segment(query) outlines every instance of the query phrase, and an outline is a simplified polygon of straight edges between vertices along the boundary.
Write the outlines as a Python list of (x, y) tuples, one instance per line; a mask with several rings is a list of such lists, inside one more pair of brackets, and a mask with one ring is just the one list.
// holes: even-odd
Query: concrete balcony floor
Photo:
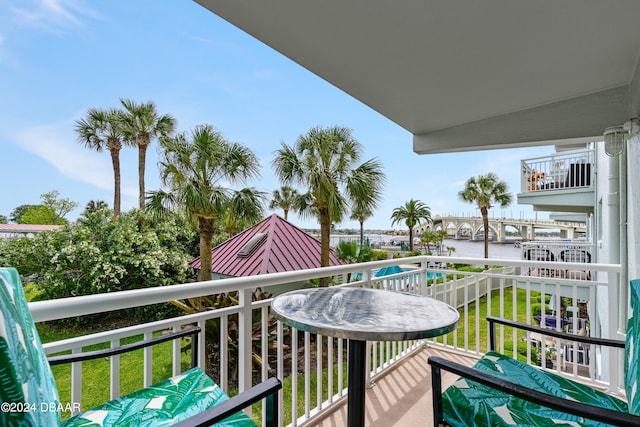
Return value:
[[(477, 359), (461, 353), (426, 346), (424, 349), (416, 351), (404, 360), (396, 367), (376, 378), (374, 387), (366, 390), (366, 416), (365, 427), (412, 426), (433, 426), (431, 371), (428, 358), (433, 355), (437, 355), (471, 367)], [(326, 413), (304, 426), (316, 427), (341, 427), (347, 425), (347, 400), (343, 399)], [(442, 386), (444, 390), (453, 383), (458, 376), (443, 371)]]

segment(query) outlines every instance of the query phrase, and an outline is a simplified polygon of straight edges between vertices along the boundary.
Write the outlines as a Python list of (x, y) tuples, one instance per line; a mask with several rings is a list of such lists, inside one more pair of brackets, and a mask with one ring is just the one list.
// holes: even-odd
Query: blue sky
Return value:
[[(545, 147), (432, 155), (413, 154), (411, 134), (363, 104), (189, 0), (160, 2), (148, 0), (116, 1), (52, 0), (5, 0), (0, 3), (0, 125), (1, 181), (0, 214), (7, 216), (19, 205), (40, 203), (40, 194), (54, 190), (80, 205), (66, 217), (74, 222), (89, 200), (104, 200), (113, 205), (113, 174), (109, 153), (91, 152), (77, 142), (73, 124), (91, 108), (118, 107), (120, 97), (140, 102), (155, 101), (159, 114), (170, 113), (177, 119), (178, 131), (187, 131), (204, 122), (217, 127), (228, 139), (246, 145), (256, 153), (262, 164), (261, 178), (247, 184), (269, 193), (281, 186), (270, 167), (274, 151), (284, 142), (291, 144), (313, 126), (346, 126), (364, 146), (363, 160), (376, 157), (382, 161), (387, 177), (383, 201), (373, 217), (364, 224), (366, 228), (389, 229), (391, 211), (413, 197), (429, 205), (433, 214), (475, 214), (475, 206), (460, 201), (457, 195), (467, 178), (492, 171), (509, 183), (515, 201), (508, 209), (494, 209), (495, 216), (536, 217), (530, 206), (516, 204), (521, 159), (553, 153), (552, 147)], [(137, 206), (137, 150), (129, 148), (121, 152), (123, 210)], [(159, 189), (157, 142), (147, 152), (146, 190)], [(318, 227), (314, 221), (291, 215), (290, 220), (301, 227)], [(338, 228), (357, 228), (357, 221), (344, 221)]]

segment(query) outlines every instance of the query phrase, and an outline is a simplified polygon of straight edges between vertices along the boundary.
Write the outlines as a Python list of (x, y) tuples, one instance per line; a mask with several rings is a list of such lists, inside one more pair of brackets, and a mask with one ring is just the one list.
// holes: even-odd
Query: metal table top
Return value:
[(275, 298), (272, 303), (272, 310), (275, 317), (287, 324), (298, 329), (326, 336), (365, 341), (397, 341), (426, 338), (442, 335), (451, 331), (458, 325), (459, 315), (456, 309), (443, 302), (427, 297), (384, 290), (338, 287), (328, 287), (291, 291)]

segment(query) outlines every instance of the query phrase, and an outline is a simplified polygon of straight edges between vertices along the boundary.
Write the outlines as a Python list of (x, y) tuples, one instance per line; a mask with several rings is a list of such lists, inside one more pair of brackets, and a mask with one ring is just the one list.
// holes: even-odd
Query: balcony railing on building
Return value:
[[(588, 264), (594, 261), (595, 248), (594, 244), (585, 240), (536, 240), (536, 241), (521, 242), (522, 259), (534, 261), (545, 261), (575, 264)], [(565, 267), (556, 268), (530, 269), (527, 274), (537, 276), (548, 276), (579, 280), (591, 280), (592, 278), (590, 271), (583, 268)]]
[[(253, 291), (258, 287), (267, 293), (272, 286), (331, 276), (338, 286), (357, 286), (420, 294), (444, 301), (458, 308), (461, 316), (460, 327), (452, 333), (426, 341), (368, 343), (369, 382), (426, 343), (433, 347), (477, 357), (488, 350), (488, 334), (485, 319), (488, 313), (533, 324), (539, 314), (542, 324), (557, 329), (582, 331), (581, 312), (589, 319), (589, 334), (615, 339), (625, 325), (618, 325), (616, 310), (609, 311), (604, 301), (618, 301), (619, 265), (568, 262), (501, 260), (422, 256), (418, 257), (240, 278), (226, 279), (30, 303), (34, 321), (39, 322), (189, 298), (233, 292), (238, 294), (237, 305), (88, 335), (44, 344), (47, 354), (69, 351), (76, 352), (87, 346), (102, 343), (115, 347), (128, 337), (143, 335), (147, 338), (166, 330), (176, 330), (195, 323), (202, 328), (199, 339), (207, 344), (199, 346), (198, 365), (212, 374), (216, 382), (227, 392), (237, 388), (240, 392), (272, 375), (284, 379), (288, 398), (280, 401), (283, 424), (297, 425), (331, 409), (337, 402), (346, 397), (346, 341), (318, 336), (286, 327), (272, 318), (269, 312), (270, 299), (254, 300)], [(618, 355), (607, 353), (593, 345), (587, 348), (566, 348), (560, 343), (501, 327), (499, 333), (498, 350), (566, 376), (616, 390), (621, 382)], [(583, 280), (554, 276), (529, 276), (530, 269), (579, 268), (588, 271), (593, 280)], [(71, 367), (71, 400), (80, 403), (85, 392), (82, 387), (83, 365), (79, 361)], [(120, 359), (114, 356), (110, 361), (111, 398), (117, 397), (120, 389)], [(143, 375), (145, 387), (151, 384), (153, 359), (151, 350), (144, 350)], [(460, 271), (450, 268), (456, 263), (491, 267), (483, 272)], [(173, 345), (173, 372), (179, 374), (181, 353), (180, 342)], [(375, 272), (389, 266), (399, 266), (398, 273), (377, 277)], [(551, 305), (550, 295), (561, 295), (562, 310)], [(343, 283), (349, 273), (359, 280), (351, 283)], [(600, 319), (595, 313), (608, 313), (608, 319)], [(568, 312), (577, 314), (569, 319), (565, 317)]]
[(589, 188), (593, 185), (593, 173), (595, 172), (594, 151), (587, 149), (562, 152), (549, 156), (521, 160), (522, 171), (521, 186), (521, 193), (568, 189)]

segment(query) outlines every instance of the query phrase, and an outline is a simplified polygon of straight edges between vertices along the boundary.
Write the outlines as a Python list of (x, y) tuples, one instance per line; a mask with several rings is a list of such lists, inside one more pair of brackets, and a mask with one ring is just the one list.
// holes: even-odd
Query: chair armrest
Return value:
[(583, 336), (540, 327), (534, 325), (530, 325), (514, 321), (488, 316), (487, 321), (489, 322), (490, 342), (490, 349), (496, 351), (495, 326), (496, 323), (515, 328), (532, 332), (536, 332), (545, 335), (569, 341), (619, 348), (625, 348), (625, 341), (619, 340)]
[(193, 336), (192, 345), (192, 367), (195, 367), (196, 363), (198, 343), (198, 334), (202, 329), (199, 327), (191, 327), (178, 331), (169, 333), (149, 339), (108, 349), (91, 351), (57, 356), (46, 358), (51, 366), (62, 364), (90, 360), (103, 357), (107, 357), (132, 351), (146, 347), (156, 345), (160, 343), (177, 339), (190, 335)]
[(202, 427), (212, 425), (267, 397), (267, 416), (266, 425), (269, 427), (278, 425), (278, 392), (282, 387), (281, 381), (276, 378), (270, 378), (265, 381), (205, 411), (176, 424), (175, 427)]
[(430, 356), (428, 362), (432, 367), (432, 376), (434, 415), (436, 422), (443, 422), (442, 409), (441, 369), (445, 370), (492, 388), (502, 391), (512, 396), (563, 412), (618, 426), (640, 426), (640, 416), (598, 407), (554, 396), (498, 378), (484, 372), (435, 356)]

